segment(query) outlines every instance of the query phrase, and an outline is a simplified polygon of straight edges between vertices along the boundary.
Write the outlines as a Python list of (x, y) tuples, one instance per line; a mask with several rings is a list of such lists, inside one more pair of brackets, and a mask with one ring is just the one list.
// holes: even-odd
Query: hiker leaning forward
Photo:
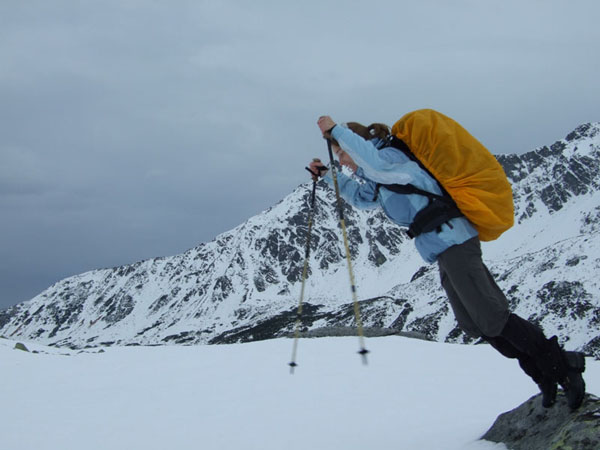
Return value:
[[(416, 248), (425, 261), (438, 263), (442, 285), (446, 292), (459, 326), (467, 334), (484, 339), (505, 357), (517, 359), (523, 371), (537, 383), (543, 395), (543, 406), (549, 407), (555, 404), (558, 384), (565, 390), (569, 407), (574, 410), (581, 405), (585, 394), (585, 384), (581, 374), (585, 368), (585, 359), (582, 353), (565, 351), (559, 346), (556, 336), (548, 339), (539, 327), (510, 312), (507, 300), (483, 262), (478, 232), (463, 215), (453, 218), (435, 230), (418, 235), (415, 239)], [(361, 183), (338, 172), (339, 190), (345, 200), (360, 209), (371, 209), (380, 207), (393, 222), (406, 227), (412, 223), (415, 216), (429, 201), (425, 196), (401, 194), (385, 189), (377, 189), (377, 184), (409, 184), (438, 195), (442, 194), (439, 183), (402, 152), (386, 144), (391, 130), (384, 124), (374, 124), (366, 127), (357, 123), (350, 123), (344, 126), (337, 125), (328, 115), (318, 119), (318, 125), (325, 138), (331, 141), (333, 150), (340, 163), (365, 182)], [(310, 163), (310, 170), (316, 175), (321, 164), (318, 160)], [(328, 183), (333, 184), (331, 175), (327, 172), (324, 177)]]

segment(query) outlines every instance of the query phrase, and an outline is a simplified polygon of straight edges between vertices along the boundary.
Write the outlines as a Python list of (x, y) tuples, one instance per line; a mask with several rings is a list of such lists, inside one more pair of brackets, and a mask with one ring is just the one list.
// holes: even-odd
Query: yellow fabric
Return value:
[(487, 241), (496, 239), (514, 224), (514, 212), (512, 190), (502, 167), (491, 153), (476, 139), (454, 120), (436, 111), (429, 109), (422, 109), (407, 114), (392, 126), (392, 133), (404, 141), (415, 155), (446, 189), (462, 212), (477, 228), (480, 240)]

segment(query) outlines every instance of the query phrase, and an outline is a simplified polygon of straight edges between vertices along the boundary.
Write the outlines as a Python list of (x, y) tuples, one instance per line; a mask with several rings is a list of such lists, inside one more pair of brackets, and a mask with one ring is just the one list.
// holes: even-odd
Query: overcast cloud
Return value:
[(29, 299), (59, 279), (89, 270), (126, 264), (152, 257), (177, 254), (214, 237), (273, 205), (306, 179), (305, 164), (312, 156), (327, 156), (315, 122), (320, 114), (330, 114), (335, 120), (392, 123), (404, 113), (421, 107), (433, 107), (457, 119), (495, 153), (523, 152), (556, 141), (584, 122), (600, 121), (599, 1), (584, 1), (391, 1), (153, 1), (147, 0), (89, 1), (1, 0), (0, 15), (0, 308)]

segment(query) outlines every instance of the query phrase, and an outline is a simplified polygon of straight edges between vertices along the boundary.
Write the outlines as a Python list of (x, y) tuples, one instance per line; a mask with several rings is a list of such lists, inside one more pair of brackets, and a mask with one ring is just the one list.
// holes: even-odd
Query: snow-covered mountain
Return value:
[[(79, 347), (102, 345), (138, 345), (242, 342), (279, 336), (292, 331), (296, 316), (306, 239), (311, 183), (302, 185), (276, 205), (234, 229), (180, 255), (154, 259), (111, 269), (96, 270), (60, 281), (29, 301), (0, 312), (0, 336), (35, 340), (48, 345)], [(522, 155), (502, 155), (498, 157), (514, 187), (516, 225), (495, 242), (484, 244), (484, 258), (518, 314), (539, 322), (548, 333), (558, 335), (568, 349), (582, 349), (600, 358), (600, 288), (596, 275), (600, 262), (600, 123), (582, 125), (562, 140)], [(436, 267), (425, 265), (402, 230), (388, 220), (381, 212), (361, 211), (345, 207), (345, 215), (364, 325), (420, 333), (438, 341), (471, 342), (456, 326), (438, 279)], [(334, 193), (323, 183), (319, 183), (303, 317), (304, 329), (355, 325), (345, 258), (340, 240)]]

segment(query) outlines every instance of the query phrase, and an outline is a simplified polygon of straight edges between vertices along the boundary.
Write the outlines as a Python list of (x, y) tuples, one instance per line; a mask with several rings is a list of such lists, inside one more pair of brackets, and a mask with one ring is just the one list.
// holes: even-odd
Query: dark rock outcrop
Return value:
[(536, 395), (515, 409), (499, 416), (493, 425), (482, 438), (489, 441), (503, 443), (511, 450), (600, 450), (600, 398), (587, 393), (583, 404), (578, 410), (571, 412), (566, 403), (566, 397), (560, 392), (556, 403), (552, 408), (544, 408), (541, 403), (541, 395)]

